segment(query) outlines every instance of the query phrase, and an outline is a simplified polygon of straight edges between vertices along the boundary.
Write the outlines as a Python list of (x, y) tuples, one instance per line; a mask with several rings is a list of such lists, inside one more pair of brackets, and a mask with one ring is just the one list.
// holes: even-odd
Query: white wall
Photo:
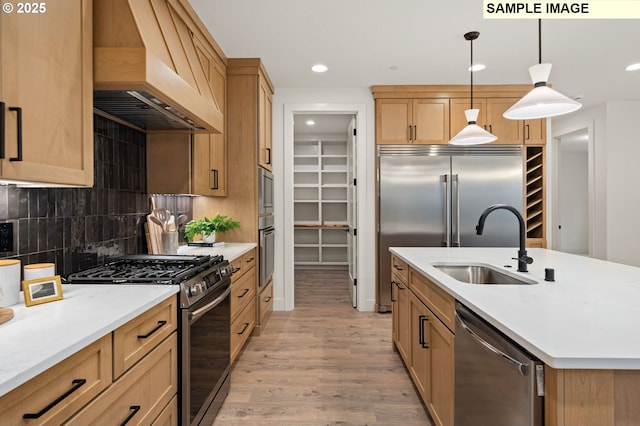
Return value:
[(588, 155), (586, 151), (572, 151), (563, 149), (560, 154), (562, 166), (559, 171), (559, 188), (561, 197), (559, 201), (562, 206), (560, 217), (562, 227), (561, 232), (561, 247), (562, 251), (578, 254), (588, 254), (588, 181), (587, 164)]
[(552, 132), (554, 137), (591, 125), (593, 130), (592, 134), (593, 150), (592, 154), (594, 174), (593, 183), (595, 187), (593, 207), (594, 217), (594, 257), (636, 266), (640, 266), (640, 228), (637, 222), (637, 212), (640, 207), (640, 190), (636, 187), (640, 181), (640, 169), (637, 165), (637, 161), (640, 156), (640, 135), (636, 128), (640, 115), (640, 101), (612, 101), (565, 116), (552, 120)]
[(276, 207), (274, 212), (276, 232), (275, 247), (274, 290), (274, 310), (290, 310), (294, 308), (293, 289), (293, 143), (293, 128), (290, 121), (293, 112), (314, 112), (326, 110), (348, 113), (358, 112), (358, 255), (359, 259), (358, 276), (358, 311), (373, 311), (375, 304), (375, 144), (374, 136), (375, 126), (375, 110), (373, 97), (369, 89), (294, 89), (276, 88), (273, 100), (273, 144), (274, 162), (273, 166), (275, 186), (274, 193)]

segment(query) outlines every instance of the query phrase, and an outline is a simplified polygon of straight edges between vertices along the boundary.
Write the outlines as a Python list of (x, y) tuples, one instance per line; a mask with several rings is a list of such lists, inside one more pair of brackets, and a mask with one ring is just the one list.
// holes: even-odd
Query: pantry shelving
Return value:
[(294, 259), (295, 265), (347, 265), (347, 191), (348, 187), (347, 176), (347, 146), (345, 140), (296, 140), (294, 146)]

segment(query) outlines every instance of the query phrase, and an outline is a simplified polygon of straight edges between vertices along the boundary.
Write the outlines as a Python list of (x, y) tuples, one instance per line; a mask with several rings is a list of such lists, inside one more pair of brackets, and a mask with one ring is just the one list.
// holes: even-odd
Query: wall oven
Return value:
[(259, 216), (268, 215), (273, 214), (274, 203), (273, 196), (273, 174), (259, 166), (258, 171), (258, 212)]
[(222, 256), (128, 255), (112, 259), (100, 266), (72, 274), (65, 279), (70, 283), (95, 284), (142, 284), (179, 285), (178, 329), (180, 346), (179, 367), (179, 424), (184, 426), (211, 425), (229, 391), (230, 353), (230, 297), (232, 268)]

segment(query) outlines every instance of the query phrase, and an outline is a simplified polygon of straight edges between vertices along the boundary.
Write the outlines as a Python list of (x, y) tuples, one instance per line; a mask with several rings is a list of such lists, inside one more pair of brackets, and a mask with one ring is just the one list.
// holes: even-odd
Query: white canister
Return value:
[(24, 266), (24, 280), (30, 280), (55, 276), (55, 263), (37, 263), (35, 264), (29, 264)]
[(4, 259), (0, 261), (0, 307), (8, 307), (17, 304), (19, 300), (19, 296), (21, 288), (20, 277), (20, 269), (21, 264), (20, 260), (12, 259)]

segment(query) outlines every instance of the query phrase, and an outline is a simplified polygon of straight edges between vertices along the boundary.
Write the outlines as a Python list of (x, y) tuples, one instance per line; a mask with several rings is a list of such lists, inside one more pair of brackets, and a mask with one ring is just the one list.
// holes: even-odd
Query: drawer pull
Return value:
[(244, 333), (247, 329), (249, 325), (249, 323), (243, 323), (244, 327), (243, 327), (242, 331), (241, 331), (236, 334), (240, 335), (244, 334)]
[(150, 336), (156, 332), (165, 325), (167, 324), (167, 321), (165, 320), (161, 320), (156, 324), (158, 324), (156, 327), (146, 334), (144, 335), (138, 335), (137, 338), (141, 339), (145, 339), (150, 337)]
[(67, 391), (45, 407), (37, 413), (27, 413), (23, 415), (23, 419), (38, 419), (66, 398), (76, 391), (86, 383), (86, 379), (73, 379), (72, 382), (73, 386)]
[(253, 262), (254, 261), (254, 257), (251, 258), (246, 260), (247, 263)]
[(131, 406), (128, 408), (132, 411), (130, 413), (120, 425), (120, 426), (124, 426), (129, 423), (130, 420), (140, 411), (141, 407), (142, 406), (136, 405), (132, 406)]
[(269, 296), (265, 298), (265, 303), (267, 303), (271, 300), (271, 296)]
[(398, 265), (394, 265), (394, 268), (399, 271), (401, 271), (405, 269), (403, 268)]
[(242, 294), (236, 297), (240, 298), (243, 298), (250, 290), (247, 288), (245, 288)]

